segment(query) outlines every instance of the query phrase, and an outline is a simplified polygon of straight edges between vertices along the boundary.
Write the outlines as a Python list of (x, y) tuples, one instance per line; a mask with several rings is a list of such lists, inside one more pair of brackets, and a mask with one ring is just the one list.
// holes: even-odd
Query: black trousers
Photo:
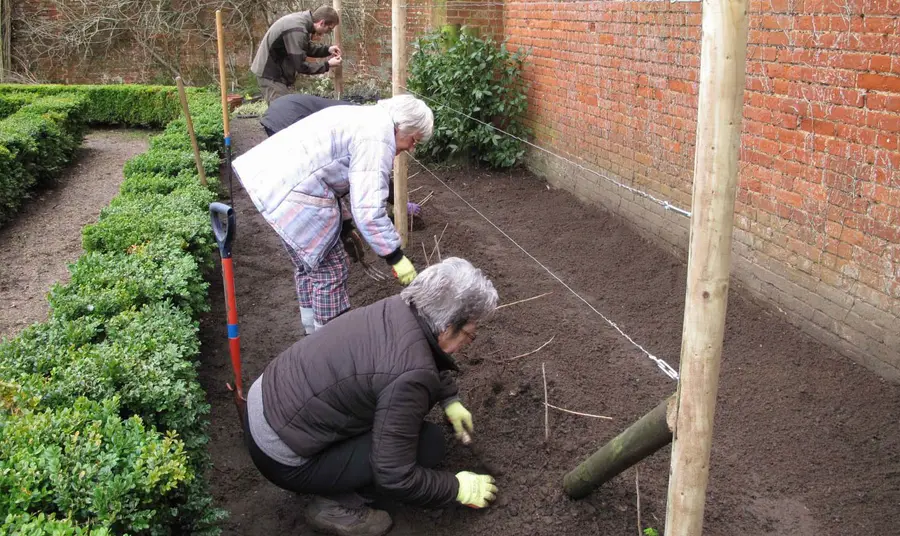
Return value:
[[(261, 451), (254, 441), (249, 430), (247, 416), (245, 411), (244, 416), (244, 437), (252, 460), (263, 476), (276, 485), (286, 490), (301, 493), (321, 495), (334, 495), (364, 490), (373, 490), (373, 472), (370, 460), (372, 445), (372, 431), (333, 445), (300, 467), (287, 466), (274, 460)], [(417, 464), (427, 468), (435, 467), (443, 458), (447, 450), (443, 434), (439, 426), (429, 422), (423, 422), (419, 435), (419, 441), (417, 453)]]

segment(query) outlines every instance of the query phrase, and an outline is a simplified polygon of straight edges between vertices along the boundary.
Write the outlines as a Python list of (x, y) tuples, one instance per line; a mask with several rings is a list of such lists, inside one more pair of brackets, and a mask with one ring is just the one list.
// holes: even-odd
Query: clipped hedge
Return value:
[[(197, 378), (198, 314), (208, 309), (203, 267), (210, 265), (215, 248), (208, 218), (208, 204), (216, 198), (218, 163), (215, 129), (221, 138), (222, 128), (215, 95), (191, 93), (192, 113), (200, 115), (205, 129), (204, 157), (209, 187), (199, 185), (188, 137), (178, 137), (177, 123), (151, 140), (152, 150), (131, 160), (119, 195), (102, 212), (98, 222), (83, 229), (84, 254), (70, 266), (70, 281), (54, 285), (48, 295), (51, 319), (31, 326), (14, 338), (0, 344), (0, 533), (44, 535), (106, 535), (218, 534), (217, 522), (225, 513), (214, 506), (204, 477), (210, 463), (205, 448), (208, 405)], [(72, 137), (87, 122), (162, 125), (178, 112), (175, 88), (63, 86), (32, 86), (29, 92), (16, 85), (17, 94), (37, 95), (33, 100), (23, 99), (18, 111), (60, 121), (59, 103), (71, 97), (62, 94), (75, 90), (85, 106), (68, 110), (73, 122), (58, 130)], [(0, 142), (0, 166), (9, 148)], [(0, 101), (7, 95), (8, 86), (0, 86)], [(154, 102), (163, 110), (150, 110)]]
[[(164, 236), (167, 241), (173, 238), (180, 240), (186, 250), (202, 252), (200, 258), (211, 258), (210, 253), (215, 243), (208, 214), (204, 209), (208, 209), (209, 204), (217, 199), (213, 193), (198, 184), (183, 186), (167, 194), (149, 193), (139, 193), (115, 199), (111, 205), (102, 210), (98, 222), (85, 227), (82, 232), (82, 245), (85, 252), (125, 252), (137, 244), (143, 244)], [(157, 213), (168, 213), (167, 219), (158, 218)]]
[[(85, 95), (88, 99), (87, 117), (90, 123), (106, 125), (120, 125), (142, 127), (163, 127), (182, 112), (176, 86), (124, 85), (60, 85), (56, 84), (34, 85), (0, 84), (0, 95), (8, 93), (30, 94), (44, 96), (75, 92)], [(190, 98), (196, 95), (209, 95), (205, 90), (197, 88), (185, 88)]]
[(71, 406), (47, 411), (26, 410), (12, 418), (0, 416), (3, 433), (0, 437), (0, 511), (56, 513), (71, 516), (73, 520), (88, 518), (90, 523), (109, 528), (116, 534), (145, 534), (149, 528), (174, 524), (172, 509), (165, 507), (178, 487), (194, 478), (181, 441), (147, 428), (138, 416), (122, 419), (116, 397), (99, 403), (79, 397)]
[(18, 536), (114, 536), (106, 527), (95, 527), (91, 528), (80, 526), (74, 522), (70, 518), (58, 519), (52, 514), (48, 516), (42, 513), (35, 516), (25, 513), (9, 514), (0, 525), (0, 534), (14, 534)]
[(20, 107), (17, 112), (0, 121), (0, 225), (11, 219), (31, 189), (38, 185), (50, 184), (57, 179), (65, 166), (71, 159), (82, 140), (84, 119), (87, 106), (87, 97), (70, 93), (37, 99)]
[[(182, 171), (196, 171), (196, 165), (192, 149), (188, 145), (188, 149), (151, 148), (148, 152), (135, 156), (125, 164), (124, 173), (126, 177), (136, 173), (158, 173), (176, 175)], [(201, 161), (206, 175), (217, 173), (219, 164), (219, 158), (217, 154), (201, 150)]]
[(34, 101), (38, 96), (31, 93), (12, 92), (10, 93), (0, 94), (0, 119), (3, 119), (18, 111), (21, 107)]

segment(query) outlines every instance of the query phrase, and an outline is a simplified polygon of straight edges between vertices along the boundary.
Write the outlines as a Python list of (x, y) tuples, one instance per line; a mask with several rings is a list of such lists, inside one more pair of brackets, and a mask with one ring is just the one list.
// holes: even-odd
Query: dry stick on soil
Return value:
[(442, 260), (439, 248), (439, 242), (437, 237), (435, 234), (434, 238), (435, 242), (435, 249), (437, 253), (439, 261), (437, 262), (442, 262)]
[(536, 349), (526, 353), (504, 360), (505, 362), (509, 362), (518, 359), (531, 355), (539, 351), (545, 347), (552, 342), (555, 337), (555, 334), (549, 340), (542, 345)]
[(570, 410), (550, 404), (548, 402), (547, 406), (554, 409), (570, 414), (601, 419), (612, 420), (614, 418), (606, 416), (597, 415)]
[(543, 294), (529, 298), (520, 300), (499, 306), (495, 309), (499, 309), (510, 306), (515, 305), (533, 300), (552, 294), (552, 292), (548, 292)]
[(641, 515), (640, 497), (639, 484), (639, 474), (638, 469), (639, 468), (635, 467), (635, 479), (636, 493), (637, 501), (636, 499), (637, 516), (638, 536), (643, 536), (642, 528)]
[(435, 191), (431, 191), (423, 200), (419, 202), (419, 206), (422, 207), (433, 197)]
[(429, 257), (426, 249), (424, 245), (424, 242), (421, 242), (422, 247), (425, 260), (427, 266), (430, 266)]
[(449, 224), (449, 222), (447, 222), (442, 230), (441, 236), (436, 238), (436, 243), (435, 247), (432, 251), (431, 256), (432, 259), (438, 250), (437, 246), (442, 239), (445, 232)]
[(544, 396), (545, 414), (544, 418), (545, 428), (545, 440), (549, 440), (549, 414), (548, 393), (545, 367), (545, 363), (542, 363), (542, 371), (544, 392)]
[[(421, 186), (414, 189), (408, 191), (408, 194), (411, 194), (423, 188), (423, 186)], [(409, 179), (413, 177), (411, 176), (407, 178)], [(412, 175), (415, 176), (415, 175), (416, 174)]]
[[(422, 172), (421, 170), (407, 177), (407, 181), (411, 179)], [(412, 192), (422, 188), (421, 186), (410, 192), (408, 193), (412, 193)]]

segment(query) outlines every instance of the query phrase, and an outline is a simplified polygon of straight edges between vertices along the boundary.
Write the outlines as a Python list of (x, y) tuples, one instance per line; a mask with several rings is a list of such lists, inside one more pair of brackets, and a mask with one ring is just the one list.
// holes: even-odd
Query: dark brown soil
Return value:
[(13, 336), (32, 323), (46, 320), (48, 313), (46, 294), (53, 283), (68, 280), (67, 265), (81, 256), (81, 230), (84, 225), (94, 222), (101, 211), (118, 192), (124, 164), (130, 158), (147, 150), (149, 132), (126, 129), (107, 129), (90, 131), (72, 163), (54, 187), (36, 192), (11, 222), (0, 230), (0, 338)]
[[(635, 469), (627, 471), (584, 500), (570, 501), (561, 492), (562, 475), (674, 391), (675, 385), (648, 358), (445, 187), (424, 172), (413, 177), (414, 200), (434, 189), (434, 197), (426, 207), (426, 228), (413, 234), (408, 252), (418, 267), (425, 266), (422, 242), (431, 252), (435, 237), (449, 223), (440, 245), (441, 255), (466, 257), (490, 276), (505, 303), (552, 291), (547, 297), (503, 309), (479, 330), (479, 337), (463, 357), (458, 380), (464, 400), (476, 419), (477, 440), (489, 461), (502, 469), (498, 503), (482, 512), (463, 508), (434, 511), (395, 506), (393, 535), (616, 535), (637, 533)], [(858, 535), (890, 533), (900, 524), (900, 389), (801, 334), (781, 319), (733, 291), (730, 297), (704, 528), (705, 535)], [(586, 207), (565, 192), (553, 190), (527, 173), (439, 172), (452, 187), (638, 343), (677, 368), (682, 327), (686, 266), (641, 238), (619, 220), (594, 207)], [(213, 277), (213, 312), (201, 323), (205, 346), (202, 375), (213, 407), (210, 450), (214, 464), (211, 478), (217, 501), (232, 513), (225, 525), (225, 534), (309, 534), (302, 515), (306, 499), (280, 490), (259, 476), (244, 449), (231, 396), (223, 384), (231, 380), (221, 282)], [(290, 263), (278, 240), (235, 181), (238, 232), (234, 250), (238, 312), (240, 316), (245, 385), (257, 377), (269, 361), (298, 338), (301, 331)], [(667, 447), (638, 465), (642, 526), (663, 529), (670, 455)], [(375, 284), (354, 265), (351, 281), (352, 304), (359, 307), (400, 291), (396, 283)], [(612, 422), (550, 411), (550, 441), (544, 440), (542, 363), (546, 366), (550, 403), (573, 410), (611, 416)], [(238, 120), (231, 124), (238, 154), (264, 139), (256, 120)], [(454, 444), (442, 467), (450, 471), (480, 468), (468, 450)], [(541, 351), (507, 364), (496, 362), (535, 349), (553, 336), (555, 340)]]

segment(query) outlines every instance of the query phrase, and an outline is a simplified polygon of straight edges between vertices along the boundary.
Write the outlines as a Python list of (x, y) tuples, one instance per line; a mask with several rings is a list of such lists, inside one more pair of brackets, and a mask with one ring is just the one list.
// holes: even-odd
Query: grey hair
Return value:
[(395, 126), (401, 134), (409, 136), (420, 135), (422, 143), (432, 137), (434, 116), (432, 111), (425, 102), (409, 94), (402, 94), (387, 99), (379, 100), (376, 104), (386, 109), (391, 117)]
[(409, 305), (413, 305), (435, 334), (439, 334), (449, 327), (459, 329), (469, 322), (477, 322), (490, 316), (497, 307), (498, 295), (491, 281), (468, 261), (457, 257), (450, 257), (423, 270), (401, 293), (402, 299)]

